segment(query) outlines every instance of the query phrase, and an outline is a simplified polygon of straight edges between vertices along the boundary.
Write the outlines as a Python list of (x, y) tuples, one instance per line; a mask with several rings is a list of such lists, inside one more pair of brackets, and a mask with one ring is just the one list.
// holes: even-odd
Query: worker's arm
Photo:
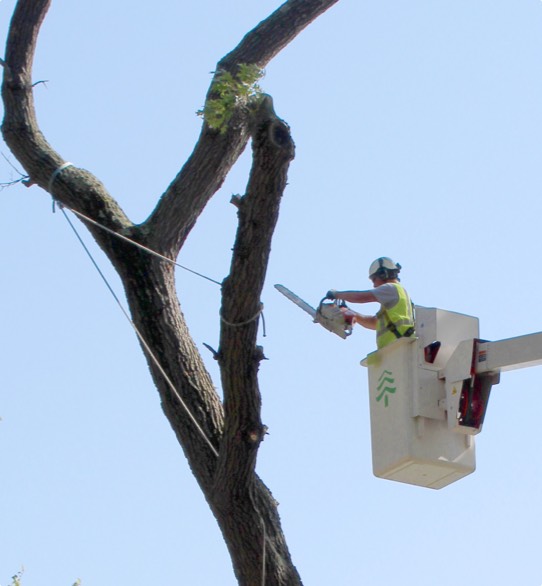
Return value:
[[(328, 297), (335, 299), (342, 300), (354, 303), (363, 303), (378, 302), (377, 298), (372, 291), (338, 291), (332, 290), (328, 292)], [(345, 317), (349, 317), (353, 323), (357, 323), (368, 329), (375, 330), (377, 329), (377, 317), (375, 316), (364, 315), (354, 311), (350, 308), (345, 308), (343, 311)]]
[(334, 298), (337, 299), (355, 303), (359, 303), (378, 302), (378, 300), (372, 291), (333, 291)]
[(350, 309), (345, 310), (345, 315), (353, 315), (353, 323), (357, 323), (364, 327), (368, 329), (375, 330), (377, 329), (377, 316), (369, 316), (360, 314)]

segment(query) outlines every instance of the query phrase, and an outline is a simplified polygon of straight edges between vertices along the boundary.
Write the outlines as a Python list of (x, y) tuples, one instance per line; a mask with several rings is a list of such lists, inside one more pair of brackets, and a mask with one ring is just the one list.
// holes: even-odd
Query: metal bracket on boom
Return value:
[(444, 372), (446, 395), (446, 406), (448, 426), (452, 430), (471, 435), (478, 434), (481, 430), (492, 386), (499, 383), (500, 377), (499, 371), (491, 372), (477, 372), (476, 367), (480, 344), (487, 343), (477, 339), (461, 341), (447, 363)]
[(448, 427), (456, 431), (472, 435), (481, 431), (492, 385), (499, 384), (501, 371), (523, 368), (542, 364), (542, 332), (512, 338), (493, 342), (476, 339), (466, 340), (459, 343), (440, 375), (445, 380), (446, 396), (444, 408), (447, 412)]

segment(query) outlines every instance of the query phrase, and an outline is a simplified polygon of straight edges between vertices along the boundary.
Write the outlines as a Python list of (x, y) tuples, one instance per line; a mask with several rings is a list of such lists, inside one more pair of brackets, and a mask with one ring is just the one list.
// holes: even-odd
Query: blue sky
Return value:
[[(381, 1), (341, 0), (272, 61), (261, 84), (274, 97), (277, 113), (289, 123), (296, 146), (263, 296), (267, 336), (260, 339), (269, 360), (262, 364), (263, 420), (271, 431), (260, 449), (258, 472), (276, 497), (293, 559), (307, 585), (452, 586), (474, 578), (479, 586), (542, 585), (539, 550), (542, 478), (538, 416), (542, 403), (542, 368), (536, 367), (503, 374), (491, 397), (483, 432), (477, 438), (477, 472), (443, 490), (433, 491), (377, 479), (372, 474), (366, 371), (358, 363), (374, 346), (373, 334), (361, 329), (345, 342), (323, 330), (272, 288), (281, 282), (315, 305), (328, 289), (368, 288), (367, 267), (374, 258), (386, 254), (403, 264), (402, 280), (416, 303), (478, 316), (483, 339), (496, 340), (542, 330), (538, 307), (541, 191), (542, 81), (542, 3), (538, 0), (441, 0)], [(24, 586), (116, 584), (188, 584), (195, 586), (235, 586), (225, 545), (164, 416), (135, 337), (59, 212), (54, 215), (48, 193), (18, 186), (2, 191), (2, 341), (0, 385), (0, 586), (24, 566)], [(99, 0), (89, 3), (54, 0), (39, 40), (34, 79), (48, 81), (36, 87), (37, 117), (46, 136), (64, 158), (97, 174), (135, 222), (144, 220), (193, 148), (201, 122), (194, 113), (201, 107), (216, 62), (281, 2), (260, 0), (141, 3)], [(178, 261), (219, 281), (227, 274), (237, 218), (230, 196), (245, 191), (249, 158), (244, 156), (204, 213)], [(217, 347), (220, 299), (218, 286), (179, 270), (177, 277), (183, 312), (218, 386), (216, 366), (202, 343)], [(0, 31), (3, 41), (15, 1), (1, 0)], [(99, 250), (85, 239), (120, 295), (117, 278)], [(1, 159), (0, 178), (10, 180), (13, 170)]]

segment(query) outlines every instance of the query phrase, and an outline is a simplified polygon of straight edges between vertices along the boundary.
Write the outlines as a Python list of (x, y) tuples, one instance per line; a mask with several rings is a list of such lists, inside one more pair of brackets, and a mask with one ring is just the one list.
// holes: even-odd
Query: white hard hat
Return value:
[(387, 257), (380, 257), (371, 263), (369, 270), (369, 278), (372, 278), (376, 276), (380, 276), (384, 278), (395, 278), (401, 269), (401, 265), (394, 262), (391, 258)]

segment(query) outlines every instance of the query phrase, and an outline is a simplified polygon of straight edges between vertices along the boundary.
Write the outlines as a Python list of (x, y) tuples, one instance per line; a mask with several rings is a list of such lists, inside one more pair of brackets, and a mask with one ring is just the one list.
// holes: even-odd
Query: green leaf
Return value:
[(197, 110), (197, 115), (203, 118), (210, 128), (218, 130), (223, 134), (226, 130), (228, 124), (232, 117), (236, 107), (241, 104), (245, 104), (249, 101), (259, 99), (263, 93), (261, 88), (257, 82), (263, 77), (264, 71), (254, 64), (240, 64), (236, 77), (230, 71), (221, 71), (215, 72), (215, 78), (211, 90), (217, 97), (208, 99), (203, 109)]

